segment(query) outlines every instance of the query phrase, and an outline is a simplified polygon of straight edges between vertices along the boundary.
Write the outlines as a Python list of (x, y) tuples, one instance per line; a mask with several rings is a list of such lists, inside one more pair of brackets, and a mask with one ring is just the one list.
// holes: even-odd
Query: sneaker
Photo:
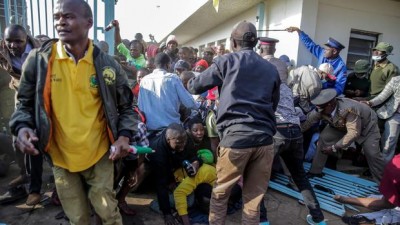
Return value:
[(28, 175), (24, 174), (25, 175), (20, 175), (16, 178), (9, 182), (8, 186), (12, 188), (15, 187), (20, 186), (18, 185), (29, 183), (29, 179)]
[(307, 215), (306, 219), (308, 223), (308, 224), (313, 225), (326, 225), (328, 224), (324, 221), (326, 220), (324, 220), (320, 222), (314, 222), (311, 215), (309, 215), (311, 214)]

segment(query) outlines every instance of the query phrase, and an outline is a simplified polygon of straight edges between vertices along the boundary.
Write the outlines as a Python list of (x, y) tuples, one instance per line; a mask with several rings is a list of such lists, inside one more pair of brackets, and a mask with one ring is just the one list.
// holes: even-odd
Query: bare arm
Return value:
[(364, 207), (372, 210), (376, 210), (389, 209), (396, 207), (388, 201), (385, 197), (380, 198), (382, 199), (374, 198), (363, 198), (349, 197), (337, 195), (335, 195), (334, 198), (337, 201), (346, 204), (350, 204)]
[(120, 29), (118, 20), (114, 20), (111, 22), (115, 28), (114, 37), (115, 41), (115, 45), (118, 46), (122, 41), (120, 34)]

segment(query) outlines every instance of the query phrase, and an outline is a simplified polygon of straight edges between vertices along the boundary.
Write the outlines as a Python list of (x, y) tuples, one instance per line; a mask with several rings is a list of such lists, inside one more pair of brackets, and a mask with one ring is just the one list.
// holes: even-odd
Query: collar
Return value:
[(390, 63), (388, 59), (387, 58), (382, 62), (375, 62), (375, 67), (379, 67), (384, 68), (385, 67)]
[(29, 54), (32, 49), (32, 45), (28, 42), (26, 46), (25, 50), (23, 54)]
[[(59, 40), (56, 44), (56, 55), (55, 59), (58, 60), (72, 59), (76, 63), (78, 63), (75, 59), (73, 55), (66, 49), (64, 44)], [(93, 44), (91, 40), (89, 40), (88, 46), (87, 50), (86, 50), (83, 58), (78, 61), (85, 61), (90, 64), (93, 64)]]

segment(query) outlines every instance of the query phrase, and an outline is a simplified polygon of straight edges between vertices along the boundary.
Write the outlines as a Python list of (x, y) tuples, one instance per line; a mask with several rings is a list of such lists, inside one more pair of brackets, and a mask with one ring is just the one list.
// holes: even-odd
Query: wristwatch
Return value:
[(336, 150), (335, 145), (332, 145), (332, 152), (336, 153), (337, 152), (337, 148)]

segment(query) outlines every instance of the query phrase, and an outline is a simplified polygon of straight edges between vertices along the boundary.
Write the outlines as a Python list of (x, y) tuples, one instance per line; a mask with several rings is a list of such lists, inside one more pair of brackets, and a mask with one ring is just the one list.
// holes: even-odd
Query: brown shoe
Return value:
[(26, 203), (26, 205), (31, 206), (38, 204), (41, 200), (41, 195), (37, 193), (31, 193), (30, 195), (29, 193)]
[(14, 187), (18, 186), (22, 184), (25, 184), (29, 182), (29, 178), (28, 175), (24, 174), (26, 175), (20, 175), (16, 178), (14, 179), (10, 182), (9, 182), (8, 186), (10, 187)]

